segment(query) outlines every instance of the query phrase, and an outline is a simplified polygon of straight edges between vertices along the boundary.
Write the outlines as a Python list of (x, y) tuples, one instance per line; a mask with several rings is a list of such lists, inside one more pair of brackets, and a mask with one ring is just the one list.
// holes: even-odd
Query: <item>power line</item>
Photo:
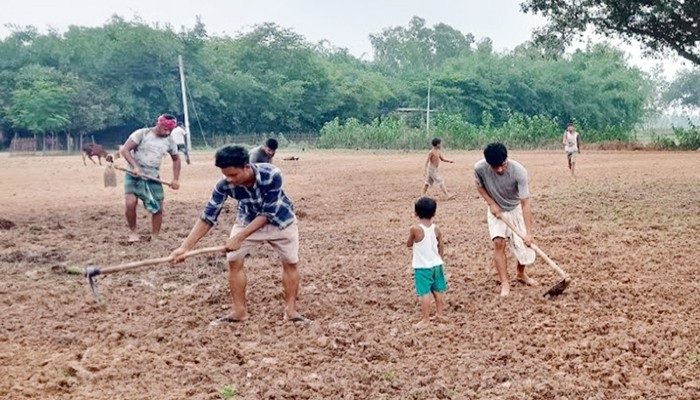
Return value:
[(185, 80), (185, 85), (187, 89), (187, 93), (191, 103), (195, 118), (197, 121), (198, 125), (200, 129), (200, 133), (204, 141), (206, 147), (209, 147), (205, 136), (202, 127), (200, 119), (198, 115), (194, 100), (191, 94), (191, 92), (188, 85), (186, 81)]

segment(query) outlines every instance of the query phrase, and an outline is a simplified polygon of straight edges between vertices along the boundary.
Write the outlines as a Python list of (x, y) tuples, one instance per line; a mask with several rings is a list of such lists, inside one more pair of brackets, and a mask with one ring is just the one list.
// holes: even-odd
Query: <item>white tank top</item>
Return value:
[(414, 242), (413, 247), (413, 269), (424, 269), (431, 268), (435, 266), (442, 265), (443, 261), (438, 252), (438, 244), (435, 232), (435, 224), (433, 224), (429, 227), (426, 227), (421, 224), (419, 224), (424, 233), (424, 238), (419, 242)]
[(566, 131), (565, 134), (565, 139), (564, 143), (566, 152), (578, 152), (578, 144), (577, 142), (578, 132), (574, 131), (575, 132), (570, 132)]

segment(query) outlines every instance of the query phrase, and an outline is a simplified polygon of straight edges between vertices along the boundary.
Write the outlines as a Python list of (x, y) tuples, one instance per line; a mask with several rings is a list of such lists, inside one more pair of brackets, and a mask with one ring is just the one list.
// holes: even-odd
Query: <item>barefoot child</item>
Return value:
[(432, 141), (433, 147), (428, 154), (425, 166), (426, 174), (425, 183), (422, 191), (422, 195), (426, 194), (429, 188), (437, 183), (449, 201), (452, 197), (448, 192), (445, 186), (444, 181), (440, 174), (438, 172), (438, 167), (441, 160), (448, 163), (452, 163), (454, 162), (443, 158), (441, 154), (441, 139), (435, 137)]
[(437, 206), (435, 200), (428, 197), (420, 197), (415, 204), (415, 213), (420, 222), (410, 228), (407, 246), (413, 248), (413, 263), (416, 291), (421, 302), (422, 318), (418, 325), (423, 325), (429, 323), (431, 303), (431, 294), (435, 298), (437, 319), (442, 319), (444, 311), (444, 293), (447, 289), (447, 283), (444, 275), (443, 248), (441, 240), (441, 234), (437, 226), (432, 222)]

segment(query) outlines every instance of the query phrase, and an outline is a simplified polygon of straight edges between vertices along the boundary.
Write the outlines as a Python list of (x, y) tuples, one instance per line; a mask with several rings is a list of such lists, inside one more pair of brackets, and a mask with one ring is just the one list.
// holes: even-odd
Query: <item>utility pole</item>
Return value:
[(427, 96), (426, 117), (426, 132), (429, 137), (430, 131), (430, 111), (431, 111), (430, 107), (431, 87), (431, 80), (432, 79), (428, 78), (428, 87)]
[(188, 152), (191, 152), (191, 138), (189, 124), (188, 108), (187, 104), (186, 89), (184, 73), (184, 68), (182, 55), (178, 56), (179, 73), (180, 77), (181, 91), (184, 114), (184, 120), (186, 135), (186, 143)]

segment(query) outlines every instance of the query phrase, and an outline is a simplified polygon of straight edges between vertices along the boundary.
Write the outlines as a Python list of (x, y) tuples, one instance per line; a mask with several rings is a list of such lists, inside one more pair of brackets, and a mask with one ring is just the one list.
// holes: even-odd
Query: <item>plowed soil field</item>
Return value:
[[(413, 204), (422, 187), (425, 153), (341, 151), (280, 151), (275, 162), (284, 172), (286, 193), (296, 202), (301, 238), (301, 274), (300, 311), (315, 322), (302, 327), (283, 320), (280, 264), (272, 248), (262, 247), (247, 261), (249, 321), (216, 328), (209, 323), (230, 309), (226, 265), (223, 255), (197, 256), (178, 266), (163, 265), (99, 277), (102, 303), (97, 304), (84, 277), (65, 272), (72, 267), (108, 266), (168, 255), (190, 231), (220, 175), (210, 153), (195, 153), (192, 165), (183, 165), (180, 191), (166, 190), (165, 219), (161, 238), (150, 242), (147, 212), (139, 207), (140, 243), (128, 245), (122, 188), (104, 188), (102, 167), (82, 164), (80, 157), (0, 157), (0, 399), (331, 399), (700, 399), (700, 166), (697, 153), (583, 152), (576, 179), (569, 177), (563, 153), (513, 151), (511, 157), (528, 167), (535, 223), (535, 240), (575, 281), (563, 295), (549, 300), (541, 295), (559, 278), (541, 259), (528, 271), (542, 286), (530, 287), (515, 284), (515, 259), (508, 257), (513, 286), (510, 297), (500, 299), (486, 223), (486, 208), (474, 188), (472, 167), (481, 153), (445, 150), (444, 156), (457, 162), (439, 166), (455, 199), (446, 201), (435, 188), (429, 193), (439, 200), (436, 220), (446, 240), (447, 322), (414, 328), (420, 316), (410, 268), (411, 252), (404, 243), (414, 219)], [(218, 224), (197, 247), (223, 245), (235, 217), (236, 203), (230, 199)], [(165, 160), (161, 171), (165, 179), (171, 176), (170, 161)], [(282, 161), (293, 154), (299, 161)]]

